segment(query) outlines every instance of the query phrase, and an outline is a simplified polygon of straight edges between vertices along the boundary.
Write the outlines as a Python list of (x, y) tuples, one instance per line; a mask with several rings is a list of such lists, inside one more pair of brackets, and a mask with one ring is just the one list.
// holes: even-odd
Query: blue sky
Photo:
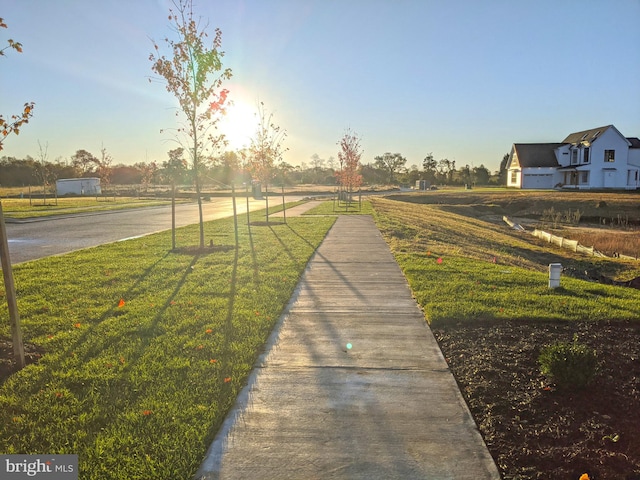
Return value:
[[(198, 14), (223, 31), (224, 64), (233, 70), (233, 78), (225, 85), (236, 104), (224, 127), (237, 148), (253, 133), (252, 112), (261, 100), (279, 125), (287, 131), (285, 161), (298, 166), (317, 153), (321, 158), (337, 157), (337, 143), (348, 127), (361, 135), (364, 164), (387, 151), (403, 153), (409, 164), (420, 165), (427, 154), (456, 161), (457, 166), (482, 164), (494, 171), (513, 142), (555, 142), (576, 131), (613, 123), (625, 136), (640, 136), (640, 0), (554, 0), (550, 1), (476, 0), (193, 0)], [(49, 160), (69, 158), (79, 148), (98, 155), (103, 145), (117, 164), (164, 160), (175, 144), (159, 130), (175, 126), (175, 101), (160, 83), (149, 83), (151, 43), (171, 34), (167, 17), (169, 0), (4, 0), (0, 12), (9, 28), (0, 30), (0, 44), (11, 38), (23, 44), (24, 54), (9, 52), (0, 61), (0, 112), (5, 116), (18, 112), (25, 101), (36, 101), (34, 117), (18, 136), (8, 137), (0, 155), (38, 158), (38, 142), (48, 145)]]

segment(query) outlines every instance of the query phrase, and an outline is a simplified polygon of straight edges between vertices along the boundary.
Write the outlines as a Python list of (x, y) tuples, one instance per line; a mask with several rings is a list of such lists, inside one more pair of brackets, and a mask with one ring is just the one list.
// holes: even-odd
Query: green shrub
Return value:
[(547, 346), (542, 349), (538, 359), (542, 374), (552, 377), (559, 389), (580, 388), (586, 386), (592, 379), (596, 373), (598, 364), (596, 351), (591, 349), (586, 345), (578, 343), (577, 339), (575, 336), (573, 342), (558, 342)]

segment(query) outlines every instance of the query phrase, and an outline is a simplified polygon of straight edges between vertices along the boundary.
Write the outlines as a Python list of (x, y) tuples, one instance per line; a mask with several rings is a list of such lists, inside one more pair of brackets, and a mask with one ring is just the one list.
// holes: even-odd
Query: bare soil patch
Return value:
[[(7, 339), (0, 338), (0, 384), (4, 383), (9, 376), (17, 370), (17, 363), (14, 357), (12, 342)], [(25, 361), (26, 365), (36, 363), (44, 353), (44, 350), (31, 344), (26, 343), (24, 344), (25, 354)]]

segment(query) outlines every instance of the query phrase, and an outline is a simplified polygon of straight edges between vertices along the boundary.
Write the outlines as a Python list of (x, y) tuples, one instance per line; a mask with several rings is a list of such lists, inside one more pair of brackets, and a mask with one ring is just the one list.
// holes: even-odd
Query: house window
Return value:
[(515, 170), (511, 172), (511, 184), (516, 184), (518, 179), (518, 171)]
[(604, 161), (607, 162), (614, 162), (615, 160), (615, 150), (604, 150)]
[(583, 163), (585, 164), (589, 163), (589, 157), (590, 151), (589, 147), (585, 147), (583, 151)]
[(573, 149), (571, 153), (571, 164), (574, 165), (578, 163), (578, 151), (577, 149)]
[(583, 172), (579, 172), (579, 183), (583, 185), (588, 184), (589, 182), (589, 171), (581, 171)]

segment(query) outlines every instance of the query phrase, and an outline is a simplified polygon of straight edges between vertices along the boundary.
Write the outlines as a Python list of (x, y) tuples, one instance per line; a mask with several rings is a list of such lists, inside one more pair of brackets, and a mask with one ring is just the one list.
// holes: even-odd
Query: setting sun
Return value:
[(252, 107), (249, 103), (239, 99), (233, 99), (233, 103), (227, 107), (226, 112), (220, 122), (220, 131), (225, 135), (228, 145), (228, 150), (239, 150), (249, 146), (251, 139), (255, 132), (258, 121), (256, 108)]

